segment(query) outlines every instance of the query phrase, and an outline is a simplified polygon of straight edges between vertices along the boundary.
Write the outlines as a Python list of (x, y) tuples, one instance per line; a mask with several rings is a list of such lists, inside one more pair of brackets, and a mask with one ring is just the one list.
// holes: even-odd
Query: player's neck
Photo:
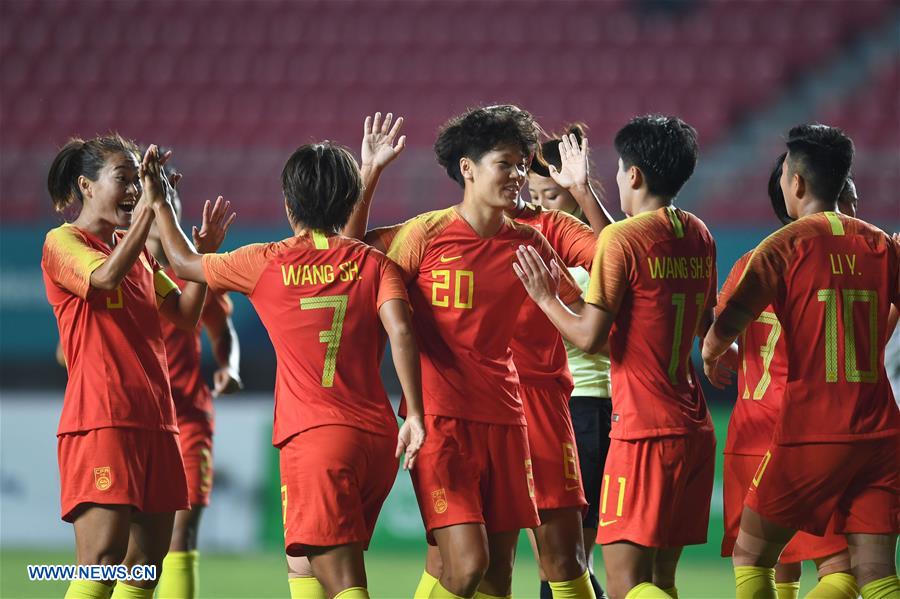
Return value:
[(632, 207), (632, 217), (647, 212), (652, 212), (672, 205), (672, 198), (665, 198), (654, 195), (647, 194), (635, 197)]
[(99, 238), (110, 246), (114, 246), (114, 235), (116, 228), (115, 224), (95, 217), (83, 209), (73, 223), (71, 224)]
[(456, 206), (457, 211), (460, 215), (476, 233), (479, 237), (486, 238), (491, 237), (497, 233), (502, 225), (504, 214), (504, 210), (478, 202), (469, 196), (465, 196), (462, 203)]
[(798, 218), (824, 212), (839, 212), (837, 202), (830, 202), (816, 198), (809, 198), (807, 201), (802, 203), (799, 207), (798, 214)]

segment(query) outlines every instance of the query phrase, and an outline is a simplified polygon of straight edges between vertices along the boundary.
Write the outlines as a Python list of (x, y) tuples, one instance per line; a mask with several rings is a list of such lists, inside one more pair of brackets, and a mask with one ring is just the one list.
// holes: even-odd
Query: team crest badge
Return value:
[(446, 497), (445, 489), (442, 488), (432, 492), (433, 507), (436, 513), (440, 514), (445, 513), (448, 507), (448, 503)]
[(110, 488), (112, 483), (111, 478), (111, 468), (107, 466), (108, 467), (102, 467), (94, 468), (95, 485), (98, 490), (105, 491)]

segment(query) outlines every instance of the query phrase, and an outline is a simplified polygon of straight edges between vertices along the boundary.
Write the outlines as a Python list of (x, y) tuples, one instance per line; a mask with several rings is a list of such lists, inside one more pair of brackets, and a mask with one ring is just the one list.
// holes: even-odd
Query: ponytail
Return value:
[(116, 134), (109, 134), (86, 141), (80, 138), (73, 138), (61, 148), (50, 166), (47, 181), (48, 190), (54, 209), (60, 213), (75, 202), (83, 205), (84, 199), (78, 184), (79, 177), (83, 176), (95, 182), (109, 155), (117, 154), (137, 155), (138, 150), (134, 142), (127, 140)]

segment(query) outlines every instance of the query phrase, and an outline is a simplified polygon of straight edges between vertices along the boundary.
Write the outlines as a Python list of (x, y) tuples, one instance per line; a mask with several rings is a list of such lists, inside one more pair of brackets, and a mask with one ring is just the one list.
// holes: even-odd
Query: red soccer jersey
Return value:
[(690, 357), (702, 313), (716, 304), (715, 243), (703, 222), (691, 214), (670, 206), (638, 215), (605, 227), (598, 242), (586, 301), (616, 315), (609, 339), (613, 395), (611, 438), (626, 440), (685, 434), (700, 430), (711, 430), (712, 424)]
[[(405, 223), (394, 235), (388, 254), (404, 271), (413, 307), (413, 315), (421, 357), (425, 414), (497, 424), (525, 424), (524, 413), (517, 389), (519, 380), (509, 346), (516, 329), (520, 309), (527, 299), (527, 293), (511, 268), (519, 245), (533, 245), (547, 262), (558, 258), (545, 239), (535, 230), (504, 217), (500, 230), (490, 238), (481, 238), (453, 207), (421, 215)], [(574, 302), (580, 295), (578, 288), (564, 278), (559, 293), (566, 303)]]
[[(201, 372), (201, 334), (202, 324), (214, 321), (218, 322), (232, 314), (232, 303), (226, 294), (208, 291), (206, 297), (200, 321), (194, 331), (186, 331), (179, 329), (167, 319), (160, 319), (165, 343), (170, 383), (178, 421), (186, 419), (212, 422), (213, 413), (212, 396)], [(183, 286), (183, 281), (177, 277), (171, 268), (166, 268), (165, 272), (179, 287)]]
[[(510, 344), (516, 368), (522, 383), (532, 383), (558, 379), (570, 392), (574, 385), (568, 367), (568, 356), (560, 333), (539, 307), (528, 297), (520, 310), (519, 323), (515, 335)], [(596, 247), (596, 237), (590, 227), (571, 215), (557, 210), (547, 210), (529, 203), (523, 211), (515, 220), (528, 225), (539, 231), (562, 260), (561, 266), (562, 277), (569, 277), (566, 267), (580, 266), (590, 271)]]
[[(47, 296), (56, 316), (68, 371), (68, 380), (58, 434), (77, 432), (108, 427), (126, 427), (177, 432), (175, 413), (170, 389), (158, 307), (167, 296), (178, 288), (164, 273), (148, 251), (144, 250), (115, 291), (103, 291), (90, 286), (90, 274), (103, 264), (113, 249), (95, 236), (70, 224), (65, 224), (48, 232), (45, 240), (41, 265)], [(121, 240), (125, 233), (116, 232), (116, 239)]]
[(725, 309), (737, 309), (756, 317), (771, 303), (781, 323), (787, 343), (788, 371), (782, 406), (774, 434), (775, 443), (842, 442), (894, 435), (900, 432), (900, 416), (884, 369), (884, 350), (889, 333), (886, 325), (890, 304), (900, 301), (898, 282), (900, 263), (898, 248), (885, 233), (864, 221), (827, 211), (804, 217), (767, 237), (754, 252), (742, 277)]
[(228, 253), (204, 255), (202, 264), (209, 288), (219, 291), (237, 291), (247, 295), (267, 329), (277, 357), (273, 443), (278, 446), (297, 433), (322, 425), (344, 425), (383, 435), (396, 435), (397, 425), (380, 377), (378, 357), (383, 343), (383, 329), (377, 312), (385, 302), (396, 299), (408, 301), (404, 284), (396, 267), (383, 254), (359, 241), (339, 236), (315, 232), (273, 243), (253, 244)]
[[(740, 365), (737, 379), (738, 397), (729, 424), (724, 453), (762, 456), (769, 449), (778, 415), (787, 377), (787, 354), (781, 325), (771, 306), (767, 306), (757, 319), (750, 324), (738, 340)], [(717, 312), (726, 305), (743, 273), (752, 253), (748, 252), (737, 261), (730, 272), (719, 294)]]

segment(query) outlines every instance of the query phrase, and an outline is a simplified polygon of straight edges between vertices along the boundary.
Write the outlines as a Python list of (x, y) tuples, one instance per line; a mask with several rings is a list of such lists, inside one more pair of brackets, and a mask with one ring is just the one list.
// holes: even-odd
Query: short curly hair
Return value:
[(540, 129), (532, 115), (516, 106), (507, 104), (475, 108), (451, 119), (442, 126), (434, 145), (434, 150), (439, 164), (444, 167), (451, 179), (464, 186), (464, 179), (460, 170), (459, 161), (462, 157), (478, 160), (487, 153), (499, 146), (508, 145), (519, 147), (524, 155), (530, 157), (537, 151)]
[(348, 148), (326, 141), (321, 143), (303, 145), (296, 150), (287, 161), (282, 172), (282, 187), (292, 223), (331, 232), (337, 232), (345, 226), (362, 194), (362, 178), (357, 164)]

